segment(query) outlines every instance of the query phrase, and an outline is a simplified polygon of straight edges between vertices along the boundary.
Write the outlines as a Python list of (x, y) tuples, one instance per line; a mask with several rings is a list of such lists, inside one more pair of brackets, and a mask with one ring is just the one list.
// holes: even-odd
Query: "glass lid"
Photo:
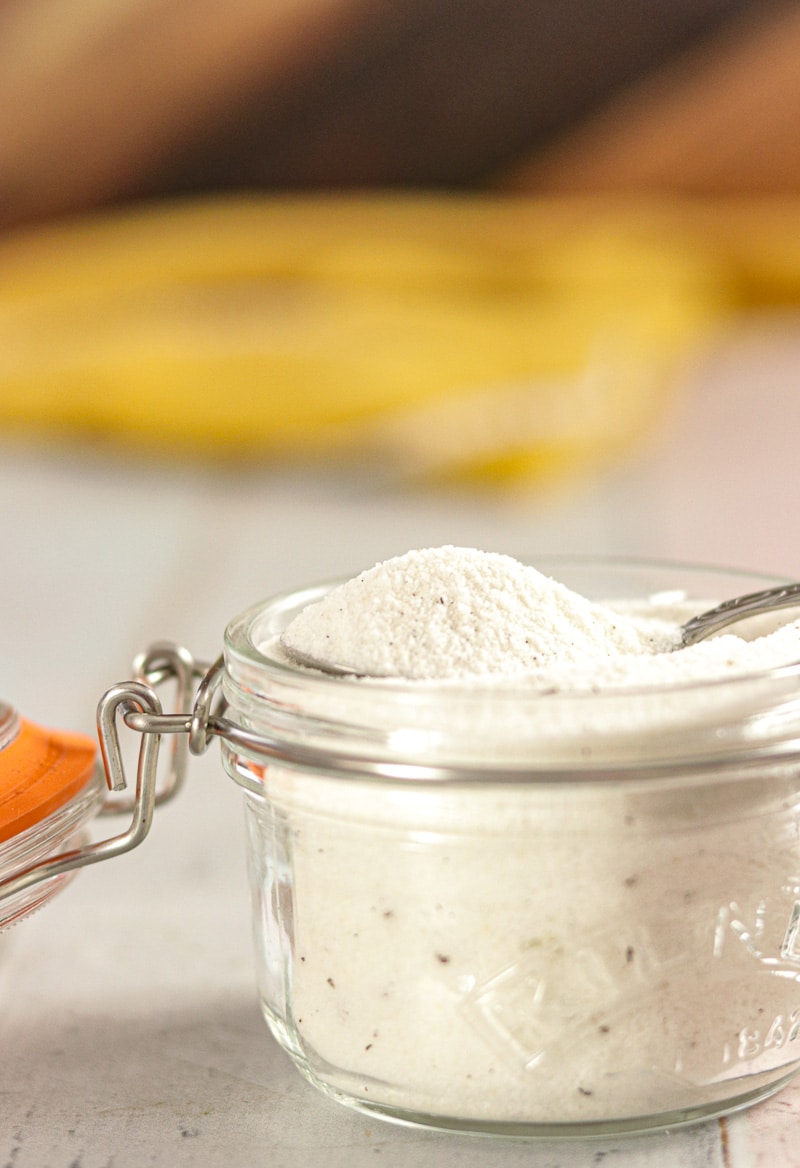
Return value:
[(95, 742), (88, 737), (80, 734), (44, 729), (22, 718), (7, 703), (0, 703), (0, 844), (41, 822), (81, 792), (92, 780), (95, 774), (97, 750)]

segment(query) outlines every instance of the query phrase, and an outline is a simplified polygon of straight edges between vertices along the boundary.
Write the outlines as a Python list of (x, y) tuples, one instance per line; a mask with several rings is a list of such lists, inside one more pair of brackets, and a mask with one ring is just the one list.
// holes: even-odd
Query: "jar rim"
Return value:
[[(263, 646), (265, 631), (273, 637), (298, 609), (332, 586), (328, 584), (282, 593), (245, 610), (226, 629), (222, 690), (227, 710), (226, 770), (245, 788), (258, 792), (266, 763), (343, 778), (399, 782), (591, 782), (638, 777), (651, 779), (725, 773), (725, 768), (796, 761), (800, 754), (800, 662), (703, 681), (544, 693), (532, 687), (409, 681), (370, 683), (317, 673), (271, 656)], [(627, 575), (629, 586), (639, 589), (642, 579), (685, 579), (691, 573), (729, 587), (734, 596), (772, 579), (757, 574), (648, 560), (569, 558), (584, 571)]]

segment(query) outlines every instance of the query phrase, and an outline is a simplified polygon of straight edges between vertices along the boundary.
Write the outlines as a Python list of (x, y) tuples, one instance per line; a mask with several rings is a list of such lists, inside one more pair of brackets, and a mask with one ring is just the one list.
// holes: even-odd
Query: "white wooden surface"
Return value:
[[(410, 547), (452, 542), (508, 551), (640, 554), (758, 568), (800, 576), (800, 461), (800, 324), (787, 320), (766, 331), (746, 329), (697, 362), (661, 434), (626, 465), (557, 499), (375, 491), (364, 476), (263, 469), (235, 474), (198, 467), (171, 470), (97, 449), (1, 441), (2, 567), (0, 574), (0, 692), (35, 721), (92, 730), (96, 699), (111, 683), (126, 677), (132, 655), (152, 639), (182, 640), (201, 656), (217, 655), (226, 621), (243, 607), (275, 590), (358, 569)], [(223, 774), (216, 748), (192, 765), (189, 790), (158, 815), (150, 837), (138, 852), (82, 873), (50, 906), (11, 932), (0, 950), (0, 1165), (16, 1168), (180, 1168), (184, 1165), (357, 1168), (368, 1164), (553, 1168), (787, 1168), (800, 1165), (800, 1086), (741, 1116), (670, 1134), (620, 1140), (536, 1144), (421, 1133), (365, 1119), (328, 1102), (302, 1081), (266, 1033), (255, 1004), (239, 794)]]

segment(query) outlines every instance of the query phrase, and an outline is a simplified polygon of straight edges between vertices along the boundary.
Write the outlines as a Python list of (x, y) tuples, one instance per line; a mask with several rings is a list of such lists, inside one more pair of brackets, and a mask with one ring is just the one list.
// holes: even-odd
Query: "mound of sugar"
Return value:
[(553, 667), (596, 668), (624, 656), (649, 654), (674, 647), (674, 638), (654, 633), (651, 627), (591, 602), (556, 581), (506, 555), (448, 546), (414, 551), (379, 564), (330, 592), (325, 598), (301, 611), (282, 635), (284, 646), (301, 652), (321, 662), (346, 666), (366, 676), (389, 676), (426, 680), (542, 673)]

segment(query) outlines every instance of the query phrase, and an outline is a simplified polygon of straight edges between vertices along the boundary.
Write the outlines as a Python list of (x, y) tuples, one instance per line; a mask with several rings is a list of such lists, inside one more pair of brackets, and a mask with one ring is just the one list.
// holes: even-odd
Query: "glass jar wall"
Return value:
[[(534, 1134), (638, 1130), (695, 1120), (745, 1105), (781, 1086), (800, 1064), (800, 666), (711, 683), (600, 693), (533, 694), (522, 687), (374, 683), (304, 672), (282, 661), (272, 642), (297, 609), (318, 594), (312, 590), (259, 605), (232, 623), (227, 634), (224, 688), (231, 719), (269, 745), (269, 752), (223, 742), (225, 768), (244, 787), (259, 993), (267, 1023), (308, 1079), (343, 1102), (393, 1118), (440, 1127)], [(551, 570), (568, 585), (599, 601), (679, 588), (703, 605), (762, 585), (761, 580), (663, 566), (571, 563)]]

